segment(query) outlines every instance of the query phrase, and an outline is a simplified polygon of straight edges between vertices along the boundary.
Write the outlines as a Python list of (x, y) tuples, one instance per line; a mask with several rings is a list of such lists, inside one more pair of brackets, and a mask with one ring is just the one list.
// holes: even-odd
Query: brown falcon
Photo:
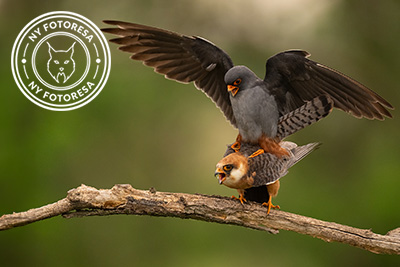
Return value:
[(258, 78), (251, 70), (244, 66), (235, 66), (228, 54), (210, 42), (200, 37), (188, 36), (162, 29), (138, 24), (116, 21), (104, 21), (116, 28), (101, 29), (105, 32), (120, 36), (110, 41), (120, 45), (121, 50), (132, 54), (131, 58), (142, 61), (146, 65), (153, 67), (156, 72), (164, 74), (166, 78), (185, 83), (194, 82), (195, 86), (209, 96), (220, 109), (233, 126), (239, 129), (239, 134), (233, 146), (234, 150), (239, 152), (241, 141), (258, 144), (262, 147), (256, 154), (266, 151), (280, 156), (287, 155), (286, 150), (281, 148), (279, 144), (281, 140), (278, 136), (277, 127), (280, 118), (318, 96), (325, 95), (331, 99), (334, 107), (342, 110), (358, 118), (378, 119), (382, 121), (385, 117), (392, 117), (388, 109), (393, 109), (392, 105), (380, 96), (363, 85), (340, 72), (309, 59), (310, 54), (306, 51), (296, 50), (281, 52), (268, 59), (266, 63), (266, 73), (264, 79)]
[(229, 146), (226, 152), (224, 158), (217, 163), (215, 174), (219, 181), (219, 183), (231, 188), (237, 189), (241, 203), (246, 200), (245, 195), (247, 189), (247, 194), (259, 194), (257, 195), (249, 195), (249, 200), (254, 200), (260, 202), (262, 199), (264, 205), (268, 208), (267, 213), (269, 213), (271, 208), (280, 208), (272, 204), (271, 199), (277, 195), (280, 185), (279, 179), (288, 173), (288, 169), (306, 156), (318, 147), (320, 143), (313, 143), (302, 146), (297, 146), (294, 142), (282, 141), (280, 146), (289, 153), (280, 157), (270, 153), (263, 153), (255, 157), (250, 156), (259, 149), (258, 145), (243, 143), (241, 147), (240, 152), (236, 152)]

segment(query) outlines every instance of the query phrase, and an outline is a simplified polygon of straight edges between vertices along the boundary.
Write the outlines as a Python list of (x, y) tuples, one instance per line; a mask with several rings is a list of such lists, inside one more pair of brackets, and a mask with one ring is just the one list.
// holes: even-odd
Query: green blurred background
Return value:
[[(100, 188), (110, 188), (117, 183), (128, 183), (139, 189), (154, 187), (160, 191), (231, 195), (237, 192), (219, 185), (213, 175), (215, 164), (221, 157), (227, 144), (233, 141), (237, 134), (210, 100), (192, 85), (184, 85), (165, 79), (140, 63), (131, 61), (128, 54), (118, 51), (116, 45), (110, 44), (112, 56), (112, 70), (106, 87), (91, 103), (77, 110), (66, 112), (48, 111), (33, 104), (20, 92), (12, 78), (10, 60), (12, 46), (20, 30), (35, 17), (49, 11), (63, 10), (75, 12), (87, 17), (100, 27), (105, 27), (101, 20), (115, 19), (157, 26), (190, 35), (197, 35), (207, 38), (228, 52), (235, 63), (247, 65), (263, 78), (265, 59), (280, 51), (296, 48), (305, 49), (312, 54), (312, 59), (344, 72), (377, 92), (398, 108), (400, 100), (398, 81), (400, 66), (400, 2), (395, 0), (380, 1), (300, 0), (249, 1), (223, 0), (186, 1), (182, 0), (156, 1), (21, 1), (1, 0), (0, 4), (1, 56), (3, 62), (0, 66), (2, 100), (0, 116), (0, 215), (21, 211), (51, 203), (65, 197), (68, 190), (84, 184)], [(376, 255), (344, 244), (330, 243), (295, 233), (282, 231), (277, 235), (237, 227), (187, 220), (138, 216), (111, 216), (68, 220), (58, 217), (0, 233), (0, 259), (2, 266), (203, 266), (393, 266), (400, 263), (399, 256)], [(392, 111), (395, 118), (383, 122), (356, 119), (336, 109), (329, 117), (289, 138), (300, 144), (319, 141), (324, 145), (297, 165), (282, 179), (280, 194), (274, 201), (286, 211), (374, 231), (383, 234), (400, 226), (399, 198), (400, 178), (399, 111)]]

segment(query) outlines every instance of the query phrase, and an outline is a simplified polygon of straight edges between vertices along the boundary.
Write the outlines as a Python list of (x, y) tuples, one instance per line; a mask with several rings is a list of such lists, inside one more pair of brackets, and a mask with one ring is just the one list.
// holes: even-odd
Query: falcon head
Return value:
[(260, 79), (250, 70), (250, 69), (245, 66), (235, 66), (227, 71), (225, 75), (224, 80), (227, 85), (227, 89), (231, 94), (233, 98), (238, 92), (240, 90), (242, 91), (248, 88), (251, 88), (253, 83)]
[(242, 189), (248, 188), (252, 186), (254, 180), (253, 178), (249, 178), (247, 174), (249, 169), (248, 162), (247, 158), (239, 152), (235, 152), (237, 153), (232, 153), (228, 155), (219, 161), (216, 166), (215, 176), (219, 179), (219, 183), (231, 188)]

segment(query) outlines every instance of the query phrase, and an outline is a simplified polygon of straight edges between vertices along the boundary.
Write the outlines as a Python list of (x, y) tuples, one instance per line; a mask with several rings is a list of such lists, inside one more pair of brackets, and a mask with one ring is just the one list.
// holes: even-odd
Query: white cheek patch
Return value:
[(239, 183), (239, 182), (245, 175), (244, 171), (242, 169), (242, 164), (241, 164), (238, 169), (233, 169), (230, 174), (224, 182), (224, 186), (225, 185), (229, 187), (233, 187)]
[(231, 175), (230, 175), (232, 179), (236, 182), (237, 182), (244, 176), (244, 172), (241, 169), (241, 168), (237, 169), (232, 170)]

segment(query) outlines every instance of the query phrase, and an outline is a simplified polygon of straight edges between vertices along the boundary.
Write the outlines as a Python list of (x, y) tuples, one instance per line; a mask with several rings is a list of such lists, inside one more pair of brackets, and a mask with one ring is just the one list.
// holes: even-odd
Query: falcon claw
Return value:
[(240, 150), (241, 146), (240, 142), (236, 141), (235, 143), (231, 145), (231, 148), (236, 152), (238, 152)]
[(278, 205), (273, 205), (271, 201), (271, 197), (270, 195), (268, 202), (264, 202), (262, 205), (267, 207), (268, 208), (267, 211), (267, 216), (270, 212), (271, 208), (278, 209), (280, 209), (280, 206)]
[(262, 154), (266, 152), (262, 149), (258, 149), (258, 150), (253, 153), (253, 154), (248, 157), (251, 158), (252, 158)]
[(232, 144), (231, 147), (235, 152), (239, 152), (239, 151), (241, 147), (241, 143), (242, 137), (239, 133), (236, 139), (235, 143)]
[(238, 200), (242, 203), (240, 204), (245, 204), (243, 203), (248, 201), (244, 198), (243, 194), (240, 194), (239, 198), (238, 198), (234, 196), (230, 197), (233, 199)]

